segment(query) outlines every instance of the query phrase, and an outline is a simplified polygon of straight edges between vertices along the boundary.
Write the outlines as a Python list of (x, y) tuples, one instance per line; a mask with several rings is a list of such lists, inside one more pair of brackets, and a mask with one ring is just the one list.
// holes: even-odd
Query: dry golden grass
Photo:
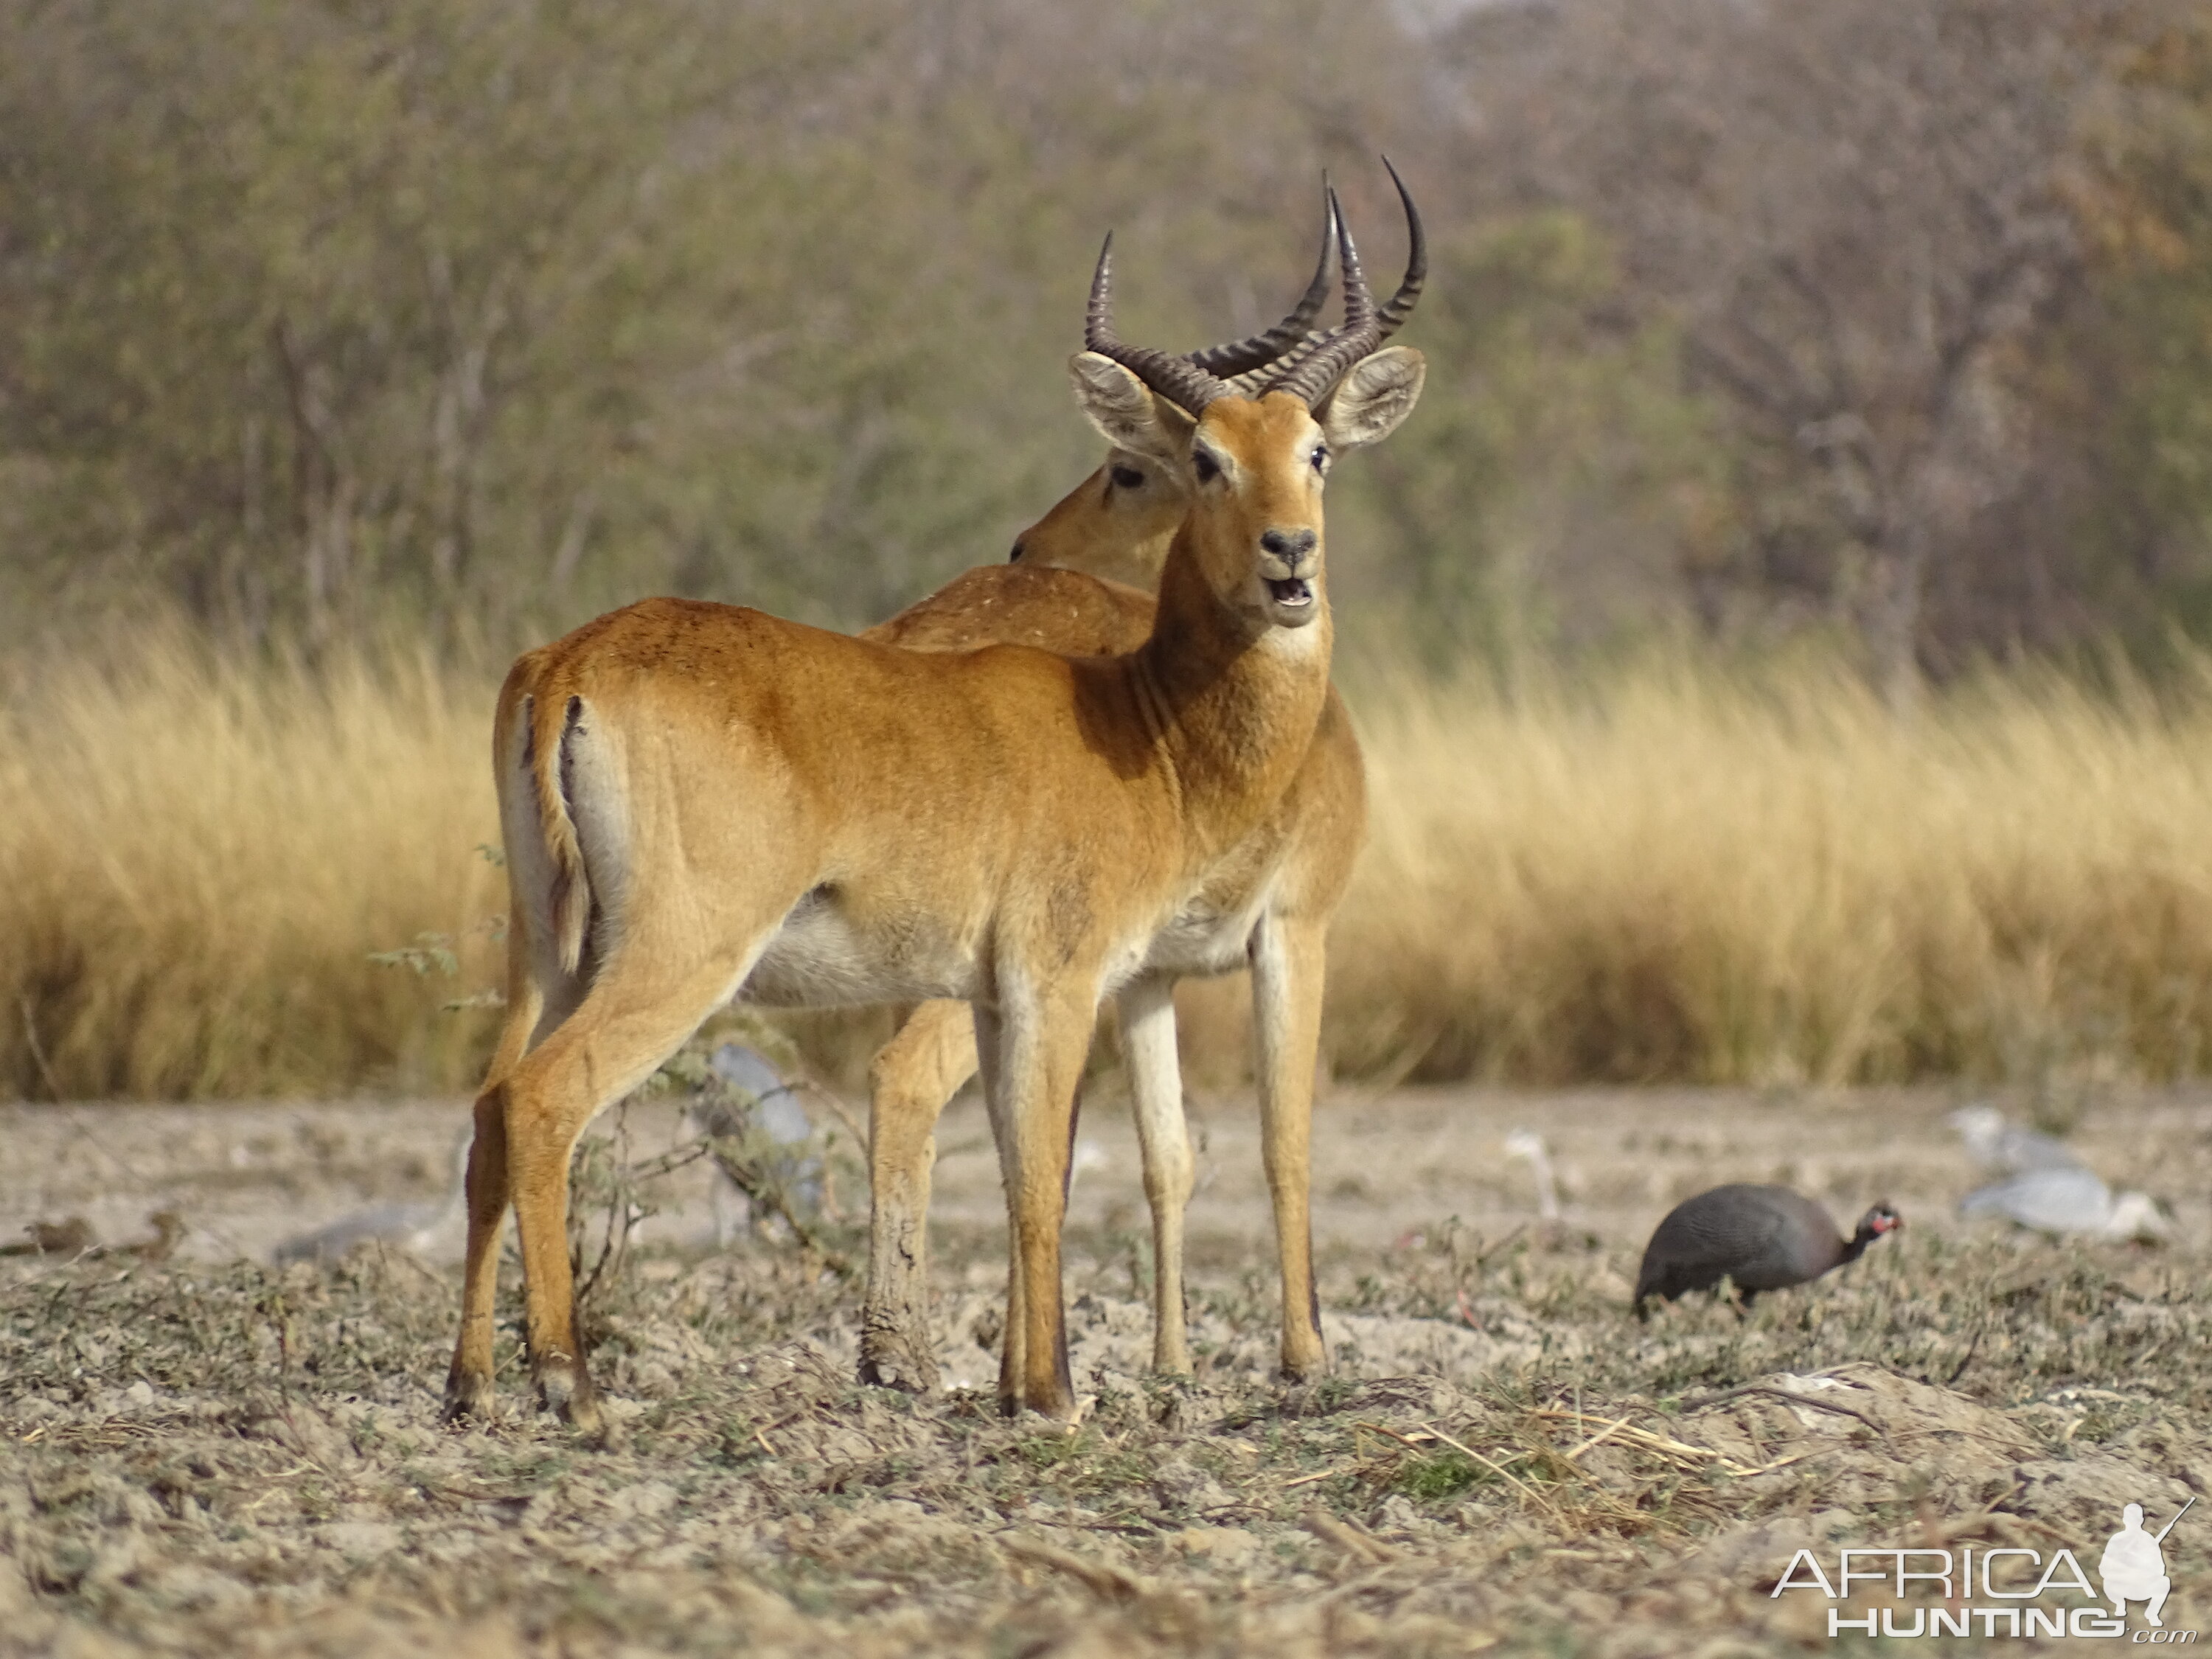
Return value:
[(2200, 1071), (2212, 982), (2212, 683), (2201, 672), (2161, 700), (2137, 690), (2095, 696), (2051, 673), (1992, 677), (1897, 720), (1840, 665), (1803, 661), (1753, 674), (1659, 663), (1592, 687), (1540, 689), (1510, 702), (1481, 690), (1399, 684), (1363, 700), (1375, 807), (1369, 851), (1336, 931), (1330, 1027), (1340, 1066), (1415, 1066), (1422, 1075), (1750, 1082), (1882, 1080), (1938, 1072), (2038, 1078), (2087, 1067), (2165, 1076)]
[[(2166, 1077), (2204, 1069), (2200, 1032), (2212, 1007), (2212, 671), (2166, 694), (2091, 695), (2051, 674), (1993, 677), (1896, 720), (1844, 670), (1816, 662), (1730, 673), (1674, 662), (1503, 698), (1481, 687), (1378, 680), (1354, 688), (1373, 783), (1371, 845), (1336, 933), (1328, 1036), (1340, 1073), (1747, 1081), (1886, 1079), (1938, 1072), (2030, 1078), (2087, 1070)], [(183, 1096), (470, 1085), (490, 1019), (440, 1007), (495, 980), (497, 952), (484, 927), (505, 905), (500, 874), (473, 849), (496, 838), (484, 750), (490, 679), (395, 654), (347, 656), (318, 668), (238, 666), (161, 635), (124, 660), (21, 676), (0, 715), (0, 1086), (26, 1094)], [(1186, 997), (1187, 1045), (1200, 1077), (1241, 1072), (1246, 1026), (1238, 982)], [(368, 959), (428, 933), (458, 940), (459, 974), (421, 976)], [(804, 1028), (841, 1071), (867, 1021)]]
[[(487, 759), (491, 692), (480, 678), (452, 676), (395, 654), (346, 656), (318, 669), (224, 663), (175, 634), (157, 632), (112, 661), (65, 663), (9, 686), (0, 727), (0, 1085), (29, 1096), (207, 1096), (459, 1085), (480, 1062), (485, 1014), (441, 1014), (440, 1005), (491, 980), (497, 948), (474, 928), (506, 908), (501, 874), (472, 848), (498, 839)], [(453, 938), (461, 976), (426, 975), (370, 963), (368, 955), (434, 933)]]

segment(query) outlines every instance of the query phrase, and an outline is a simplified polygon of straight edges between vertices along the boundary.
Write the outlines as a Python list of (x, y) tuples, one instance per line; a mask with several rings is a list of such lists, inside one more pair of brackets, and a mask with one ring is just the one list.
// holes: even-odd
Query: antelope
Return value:
[(823, 631), (738, 607), (656, 598), (615, 611), (517, 659), (501, 688), (492, 735), (510, 884), (509, 1013), (475, 1111), (462, 1318), (446, 1394), (449, 1417), (489, 1407), (497, 1232), (511, 1200), (520, 1232), (531, 1371), (539, 1402), (597, 1441), (605, 1416), (577, 1339), (565, 1234), (569, 1158), (595, 1112), (644, 1080), (712, 1010), (735, 997), (782, 1006), (953, 997), (970, 1001), (1007, 1199), (1012, 1268), (999, 1391), (1004, 1409), (1071, 1413), (1059, 1256), (1074, 1086), (1101, 997), (1138, 980), (1154, 939), (1199, 890), (1208, 870), (1273, 809), (1302, 764), (1327, 700), (1331, 627), (1324, 582), (1322, 491), (1333, 456), (1385, 438), (1412, 409), (1421, 373), (1414, 354), (1374, 351), (1381, 333), (1348, 229), (1339, 228), (1346, 319), (1289, 370), (1249, 397), (1193, 365), (1113, 336), (1109, 245), (1102, 253), (1074, 373), (1080, 404), (1111, 443), (1158, 453), (1164, 428), (1154, 394), (1184, 410), (1194, 428), (1177, 457), (1191, 507), (1169, 548), (1152, 631), (1132, 653), (1078, 659), (1018, 645), (922, 653)]
[[(1310, 1376), (1323, 1362), (1310, 1250), (1309, 1146), (1327, 927), (1348, 884), (1365, 825), (1364, 769), (1347, 714), (1332, 688), (1304, 762), (1276, 809), (1224, 858), (1148, 955), (1144, 975), (1117, 998), (1153, 1231), (1154, 1370), (1174, 1375), (1189, 1371), (1182, 1277), (1182, 1223), (1193, 1178), (1170, 1000), (1176, 979), (1252, 968), (1265, 1170), (1275, 1215), (1283, 1311), (1280, 1371), (1293, 1381)], [(1190, 425), (1155, 399), (1169, 455), (1114, 445), (1103, 465), (1015, 541), (1012, 564), (975, 569), (862, 637), (920, 649), (958, 649), (1016, 637), (1072, 653), (1133, 651), (1151, 630), (1162, 562), (1188, 504), (1178, 465)], [(917, 1007), (871, 1064), (871, 1238), (858, 1373), (863, 1382), (926, 1392), (938, 1382), (927, 1310), (927, 1231), (934, 1126), (948, 1100), (978, 1068), (974, 1024), (964, 1004), (939, 1000)], [(1255, 372), (1258, 352), (1297, 351), (1323, 295), (1336, 218), (1331, 210), (1315, 276), (1296, 308), (1267, 333), (1189, 356), (1200, 367)], [(1407, 276), (1378, 314), (1384, 339), (1408, 318), (1426, 277), (1424, 230), (1409, 192), (1391, 168), (1408, 221)]]

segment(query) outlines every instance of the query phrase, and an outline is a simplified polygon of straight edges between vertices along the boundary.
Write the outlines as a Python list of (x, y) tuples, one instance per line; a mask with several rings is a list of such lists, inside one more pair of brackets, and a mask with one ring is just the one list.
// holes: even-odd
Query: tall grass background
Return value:
[(2031, 1081), (2088, 1071), (2164, 1078), (2201, 1071), (2212, 994), (2212, 665), (2197, 658), (2160, 696), (2122, 673), (2094, 690), (2049, 669), (1990, 673), (1899, 717), (1840, 660), (1814, 655), (1735, 671), (1660, 659), (1582, 686), (1560, 679), (1505, 698), (1479, 688), (1388, 682), (1363, 699), (1374, 805), (1369, 848), (1334, 938), (1331, 1030), (1339, 1065), (1357, 1072), (1402, 1064), (1419, 1076), (1768, 1083), (1888, 1081), (1942, 1074)]
[[(462, 1087), (480, 1063), (494, 1016), (441, 1006), (495, 981), (501, 953), (486, 923), (506, 908), (503, 873), (476, 849), (498, 841), (487, 737), (495, 683), (393, 650), (340, 653), (312, 667), (295, 660), (243, 664), (203, 649), (184, 630), (154, 628), (125, 652), (63, 658), (14, 677), (0, 720), (0, 1087), (26, 1096), (178, 1097)], [(369, 954), (409, 945), (424, 971), (371, 962)], [(456, 974), (440, 971), (438, 950), (454, 951)]]
[[(1896, 717), (1838, 663), (1807, 657), (1737, 670), (1669, 659), (1515, 688), (1369, 672), (1346, 688), (1364, 734), (1372, 796), (1370, 845), (1334, 936), (1325, 1042), (1339, 1076), (1773, 1083), (2090, 1073), (2165, 1079), (2203, 1071), (2212, 995), (2212, 664), (2197, 661), (2157, 690), (2034, 671), (1991, 673)], [(14, 674), (0, 724), (0, 1085), (21, 1096), (171, 1097), (467, 1089), (482, 1063), (496, 1015), (448, 1006), (496, 983), (505, 896), (485, 750), (495, 678), (392, 649), (243, 665), (158, 629), (103, 661), (79, 656)], [(1243, 1075), (1249, 1028), (1239, 981), (1185, 994), (1185, 1053), (1194, 1077), (1223, 1084)], [(801, 1024), (817, 1064), (849, 1081), (879, 1017)]]

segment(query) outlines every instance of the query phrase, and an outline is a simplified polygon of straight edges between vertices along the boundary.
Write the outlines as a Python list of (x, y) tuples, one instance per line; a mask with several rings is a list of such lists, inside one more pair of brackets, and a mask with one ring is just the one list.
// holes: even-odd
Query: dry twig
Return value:
[(1103, 1599), (1123, 1601), (1141, 1598), (1149, 1588), (1143, 1580), (1118, 1568), (1091, 1562), (1043, 1541), (1010, 1533), (999, 1534), (996, 1540), (1007, 1553), (1042, 1565), (1079, 1581)]
[(1738, 1479), (1766, 1474), (1814, 1455), (1827, 1449), (1818, 1448), (1756, 1466), (1742, 1465), (1718, 1452), (1634, 1426), (1626, 1419), (1593, 1419), (1578, 1413), (1555, 1408), (1539, 1408), (1531, 1414), (1550, 1421), (1602, 1424), (1603, 1431), (1566, 1454), (1571, 1460), (1605, 1438), (1616, 1437), (1626, 1443), (1690, 1467), (1710, 1466)]
[(1386, 1565), (1398, 1559), (1398, 1552), (1316, 1506), (1308, 1510), (1302, 1523), (1316, 1536), (1359, 1559), (1376, 1565)]
[(1749, 1384), (1694, 1402), (1685, 1402), (1685, 1414), (1695, 1414), (1736, 1398), (1754, 1395), (1770, 1396), (1793, 1406), (1804, 1406), (1856, 1419), (1878, 1436), (1883, 1433), (1881, 1427), (1864, 1413), (1853, 1407), (1809, 1395), (1802, 1395), (1767, 1384)]

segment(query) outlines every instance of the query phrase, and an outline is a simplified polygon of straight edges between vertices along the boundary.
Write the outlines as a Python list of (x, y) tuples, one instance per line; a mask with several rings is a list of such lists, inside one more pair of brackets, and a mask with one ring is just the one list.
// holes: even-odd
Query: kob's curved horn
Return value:
[(1206, 371), (1227, 379), (1273, 363), (1309, 340), (1310, 329), (1328, 296), (1330, 256), (1337, 236), (1334, 199), (1325, 196), (1324, 228), (1320, 253), (1310, 284), (1292, 310), (1271, 328), (1242, 340), (1206, 347), (1186, 355), (1187, 360)]
[(1221, 380), (1183, 357), (1153, 348), (1127, 345), (1115, 336), (1111, 319), (1111, 233), (1102, 247), (1086, 309), (1085, 348), (1115, 362), (1136, 374), (1148, 387), (1196, 418), (1212, 401), (1231, 393), (1231, 388)]
[[(1387, 156), (1382, 158), (1398, 189), (1407, 220), (1408, 254), (1407, 269), (1396, 292), (1376, 313), (1382, 339), (1388, 340), (1410, 316), (1424, 289), (1428, 270), (1424, 226), (1411, 194)], [(1259, 396), (1270, 384), (1298, 370), (1329, 337), (1326, 331), (1311, 331), (1278, 362), (1271, 370), (1250, 370), (1234, 378), (1231, 386), (1241, 395)]]
[(1267, 390), (1290, 392), (1314, 407), (1352, 365), (1376, 349), (1382, 338), (1381, 324), (1352, 239), (1338, 208), (1336, 211), (1346, 312), (1344, 324), (1301, 362), (1273, 381)]
[(1408, 319), (1425, 287), (1427, 268), (1425, 238), (1423, 225), (1410, 191), (1387, 155), (1381, 157), (1400, 195), (1407, 219), (1408, 237), (1408, 257), (1406, 272), (1395, 294), (1380, 308), (1377, 316), (1382, 338), (1387, 340)]

